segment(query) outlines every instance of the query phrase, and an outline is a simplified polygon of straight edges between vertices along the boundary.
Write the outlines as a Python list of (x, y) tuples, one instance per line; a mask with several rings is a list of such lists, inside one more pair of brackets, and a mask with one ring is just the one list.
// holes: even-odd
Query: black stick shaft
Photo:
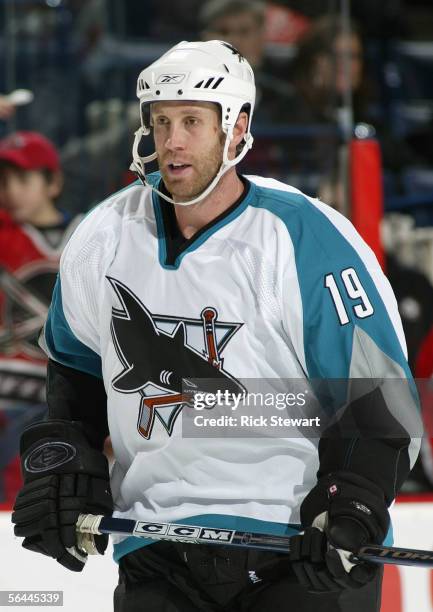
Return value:
[[(165, 540), (196, 544), (209, 544), (261, 549), (276, 552), (289, 553), (291, 536), (286, 536), (242, 531), (219, 528), (198, 526), (174, 523), (134, 521), (130, 519), (124, 519), (105, 516), (80, 515), (76, 530), (81, 533), (106, 534), (117, 534), (157, 540)], [(353, 557), (353, 561), (360, 560), (382, 564), (393, 564), (426, 567), (433, 567), (433, 551), (399, 548), (370, 544), (362, 547)]]

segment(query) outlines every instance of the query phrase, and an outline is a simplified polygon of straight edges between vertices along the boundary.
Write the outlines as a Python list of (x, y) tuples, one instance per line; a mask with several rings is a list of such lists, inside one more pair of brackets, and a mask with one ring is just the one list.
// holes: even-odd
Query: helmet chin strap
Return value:
[(162, 198), (170, 203), (182, 206), (187, 206), (195, 204), (207, 197), (216, 186), (223, 175), (232, 167), (241, 161), (251, 147), (253, 142), (253, 138), (250, 133), (247, 137), (245, 144), (241, 152), (232, 160), (228, 160), (228, 149), (233, 136), (232, 130), (227, 131), (223, 154), (223, 159), (220, 168), (207, 188), (194, 198), (184, 202), (177, 202), (147, 182), (145, 172), (145, 164), (157, 159), (157, 153), (155, 152), (142, 158), (137, 151), (142, 137), (150, 134), (150, 130), (140, 127), (135, 133), (135, 137), (133, 147), (133, 160), (130, 167), (131, 170), (136, 173), (144, 185), (149, 187), (154, 191)]

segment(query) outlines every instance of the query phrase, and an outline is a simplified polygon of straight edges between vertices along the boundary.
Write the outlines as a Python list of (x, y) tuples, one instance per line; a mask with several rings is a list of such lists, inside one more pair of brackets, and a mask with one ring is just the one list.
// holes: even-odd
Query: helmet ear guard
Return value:
[(143, 184), (148, 185), (145, 176), (145, 164), (153, 161), (157, 158), (157, 154), (155, 151), (154, 153), (144, 157), (139, 154), (139, 148), (142, 141), (142, 138), (150, 134), (150, 129), (142, 126), (134, 133), (134, 140), (132, 150), (132, 155), (133, 159), (130, 165), (129, 169), (137, 174)]
[[(144, 185), (148, 185), (167, 201), (174, 203), (172, 199), (146, 182), (145, 164), (155, 160), (157, 156), (156, 152), (146, 156), (140, 156), (139, 148), (143, 138), (150, 135), (150, 104), (160, 101), (194, 101), (213, 102), (219, 105), (221, 112), (221, 127), (226, 136), (223, 153), (223, 159), (218, 172), (208, 187), (193, 200), (176, 203), (183, 205), (194, 204), (205, 198), (214, 188), (225, 172), (241, 161), (251, 147), (253, 142), (251, 127), (255, 98), (254, 74), (250, 65), (233, 47), (222, 41), (213, 41), (203, 42), (182, 42), (171, 49), (155, 62), (141, 72), (138, 78), (137, 93), (140, 103), (141, 127), (136, 131), (132, 150), (133, 160), (130, 169), (137, 173)], [(250, 109), (243, 147), (232, 160), (228, 160), (228, 150), (233, 137), (233, 130), (239, 116), (248, 107)]]

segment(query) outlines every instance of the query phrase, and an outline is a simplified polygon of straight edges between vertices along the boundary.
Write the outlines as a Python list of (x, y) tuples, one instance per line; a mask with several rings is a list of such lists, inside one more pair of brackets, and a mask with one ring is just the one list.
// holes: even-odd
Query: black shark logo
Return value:
[[(191, 398), (190, 394), (185, 393), (185, 388), (190, 388), (192, 392), (197, 391), (197, 379), (206, 379), (206, 392), (213, 393), (219, 390), (238, 394), (244, 392), (244, 386), (222, 369), (222, 360), (219, 359), (217, 342), (206, 341), (211, 338), (216, 314), (214, 309), (205, 309), (202, 314), (202, 321), (186, 320), (179, 320), (171, 334), (156, 326), (155, 321), (161, 321), (165, 318), (152, 315), (135, 294), (122, 283), (112, 278), (108, 279), (123, 306), (119, 309), (113, 307), (112, 312), (111, 333), (116, 351), (124, 369), (112, 380), (112, 388), (121, 393), (137, 393), (141, 395), (138, 430), (146, 438), (150, 438), (155, 416), (159, 418), (170, 436), (171, 435), (176, 417)], [(202, 323), (204, 330), (204, 343), (208, 350), (201, 354), (190, 346), (187, 341), (186, 321)], [(234, 324), (230, 335), (236, 332), (240, 325)], [(161, 408), (166, 408), (164, 417)], [(223, 344), (228, 343), (225, 337)]]

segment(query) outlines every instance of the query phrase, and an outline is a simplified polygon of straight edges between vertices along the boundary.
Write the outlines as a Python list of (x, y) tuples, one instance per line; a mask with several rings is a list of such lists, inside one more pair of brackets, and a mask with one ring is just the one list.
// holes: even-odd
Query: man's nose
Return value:
[(184, 130), (181, 126), (172, 124), (169, 129), (169, 132), (165, 144), (166, 148), (170, 150), (180, 150), (185, 148), (185, 134)]

